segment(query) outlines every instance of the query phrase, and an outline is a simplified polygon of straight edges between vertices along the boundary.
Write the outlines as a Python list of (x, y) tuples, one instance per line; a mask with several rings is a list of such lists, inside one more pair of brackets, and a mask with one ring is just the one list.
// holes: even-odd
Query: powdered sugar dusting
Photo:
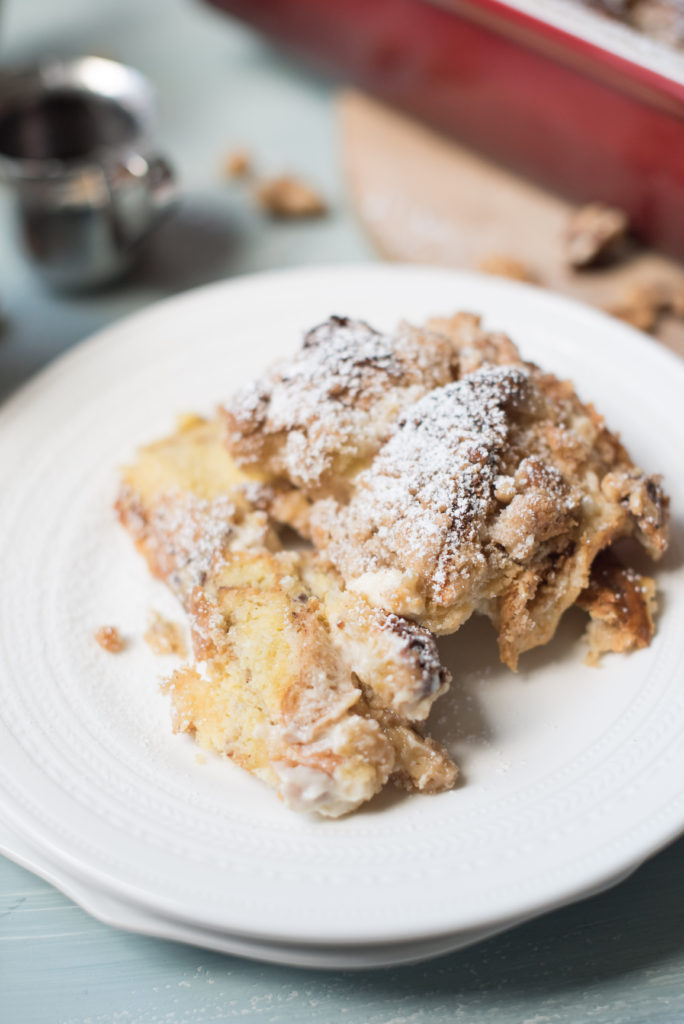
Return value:
[[(333, 317), (306, 334), (302, 348), (296, 357), (279, 368), (278, 375), (283, 387), (274, 386), (269, 393), (269, 425), (272, 430), (290, 430), (307, 421), (312, 414), (321, 416), (321, 405), (333, 407), (336, 414), (341, 406), (353, 405), (366, 385), (369, 368), (381, 377), (400, 378), (403, 369), (395, 356), (395, 339), (379, 333), (363, 321), (337, 317)], [(239, 400), (240, 411), (257, 411), (263, 388), (256, 381)]]
[[(268, 377), (255, 382), (235, 398), (229, 410), (229, 445), (241, 463), (263, 463), (265, 440), (276, 443), (275, 463), (270, 467), (300, 487), (314, 486), (332, 467), (378, 446), (386, 437), (402, 405), (407, 405), (435, 386), (450, 380), (450, 344), (443, 338), (427, 339), (410, 327), (400, 328), (395, 336), (380, 334), (363, 321), (333, 316), (306, 334), (302, 348), (294, 358), (281, 365)], [(272, 447), (265, 448), (267, 455), (274, 459)], [(402, 401), (398, 402), (397, 391), (402, 391)]]
[(382, 565), (387, 552), (395, 561), (398, 555), (406, 569), (424, 572), (426, 564), (432, 566), (431, 578), (434, 588), (442, 587), (461, 561), (466, 565), (485, 557), (476, 542), (487, 516), (496, 507), (495, 488), (502, 454), (509, 432), (510, 412), (524, 401), (528, 392), (529, 373), (524, 367), (485, 367), (459, 381), (434, 390), (406, 410), (370, 469), (359, 478), (357, 491), (350, 505), (342, 512), (348, 518), (349, 535), (363, 543), (365, 564), (358, 566), (361, 572), (372, 571)]
[(163, 549), (163, 559), (170, 569), (169, 582), (173, 590), (184, 600), (196, 586), (203, 584), (210, 569), (222, 559), (229, 540), (234, 534), (235, 505), (225, 496), (219, 496), (209, 501), (187, 492), (179, 493), (174, 492), (156, 505), (150, 517), (150, 538)]

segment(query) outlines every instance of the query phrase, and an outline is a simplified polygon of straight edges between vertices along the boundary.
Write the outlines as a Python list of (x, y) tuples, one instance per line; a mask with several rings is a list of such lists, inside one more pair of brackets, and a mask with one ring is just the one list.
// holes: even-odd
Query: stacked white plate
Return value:
[[(125, 928), (271, 961), (310, 966), (366, 966), (404, 962), (446, 951), (613, 884), (684, 829), (684, 629), (684, 574), (681, 542), (684, 366), (654, 342), (596, 312), (532, 287), (475, 275), (420, 268), (375, 265), (281, 272), (219, 284), (161, 303), (76, 348), (26, 386), (0, 413), (0, 566), (0, 850), (56, 884), (95, 916)], [(460, 309), (482, 312), (487, 326), (511, 333), (525, 356), (574, 381), (582, 398), (593, 400), (648, 472), (662, 472), (674, 504), (672, 547), (655, 572), (661, 597), (657, 634), (650, 648), (629, 656), (607, 656), (600, 670), (585, 666), (581, 615), (569, 614), (551, 645), (527, 655), (517, 676), (498, 665), (494, 633), (484, 620), (470, 622), (444, 646), (455, 680), (451, 693), (434, 709), (434, 733), (449, 745), (462, 768), (461, 787), (433, 798), (388, 793), (354, 816), (335, 821), (312, 820), (287, 810), (269, 789), (221, 758), (200, 757), (190, 739), (172, 735), (167, 700), (158, 691), (159, 676), (172, 670), (141, 642), (150, 607), (178, 619), (181, 613), (164, 587), (153, 582), (112, 514), (118, 467), (138, 445), (170, 431), (182, 411), (210, 412), (238, 386), (299, 344), (302, 331), (333, 313), (362, 317), (381, 329)], [(107, 655), (92, 640), (96, 627), (114, 622), (131, 640), (122, 655)]]

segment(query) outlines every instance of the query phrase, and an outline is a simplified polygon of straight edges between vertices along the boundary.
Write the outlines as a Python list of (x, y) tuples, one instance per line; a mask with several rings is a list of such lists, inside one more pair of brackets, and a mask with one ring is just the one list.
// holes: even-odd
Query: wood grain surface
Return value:
[[(345, 170), (354, 211), (381, 255), (387, 259), (476, 269), (488, 258), (500, 256), (516, 259), (529, 268), (540, 284), (605, 309), (620, 304), (632, 286), (650, 283), (684, 285), (684, 266), (634, 243), (623, 260), (613, 265), (575, 272), (565, 259), (564, 236), (573, 207), (569, 203), (357, 91), (343, 91), (338, 102)], [(666, 315), (658, 323), (658, 338), (684, 356), (684, 320)]]

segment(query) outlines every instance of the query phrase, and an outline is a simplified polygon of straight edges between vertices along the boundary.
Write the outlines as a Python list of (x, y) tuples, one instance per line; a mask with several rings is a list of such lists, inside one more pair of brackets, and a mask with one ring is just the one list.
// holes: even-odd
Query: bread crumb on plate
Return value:
[(119, 653), (125, 648), (125, 641), (119, 631), (115, 626), (108, 625), (98, 628), (94, 634), (94, 638), (101, 648), (109, 653)]
[(154, 610), (150, 615), (149, 626), (143, 638), (153, 652), (158, 655), (176, 655), (184, 658), (188, 654), (182, 628), (179, 624), (166, 619)]

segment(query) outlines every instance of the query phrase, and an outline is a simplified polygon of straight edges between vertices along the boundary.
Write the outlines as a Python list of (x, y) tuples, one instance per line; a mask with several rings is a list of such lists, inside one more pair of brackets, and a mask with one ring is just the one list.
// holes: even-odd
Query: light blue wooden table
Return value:
[[(50, 886), (0, 857), (0, 1024), (194, 1024), (245, 1019), (273, 1022), (346, 1021), (350, 1024), (636, 1024), (680, 1024), (684, 1019), (684, 840), (649, 862), (617, 889), (524, 926), (474, 948), (414, 967), (363, 973), (313, 972), (266, 966), (115, 931), (95, 921)], [(5, 0), (0, 35), (2, 60), (30, 59), (42, 54), (100, 53), (137, 65), (155, 81), (160, 97), (160, 143), (175, 162), (183, 183), (184, 204), (151, 244), (138, 274), (117, 288), (80, 298), (58, 298), (40, 286), (15, 249), (8, 196), (0, 196), (0, 301), (8, 323), (0, 342), (0, 395), (5, 396), (45, 362), (101, 326), (166, 294), (236, 273), (296, 264), (364, 259), (370, 255), (346, 208), (337, 155), (331, 88), (273, 52), (241, 28), (191, 0)], [(316, 223), (270, 224), (253, 211), (240, 187), (227, 185), (220, 176), (221, 158), (233, 143), (249, 147), (263, 172), (301, 171), (318, 184), (331, 202), (333, 215)]]

